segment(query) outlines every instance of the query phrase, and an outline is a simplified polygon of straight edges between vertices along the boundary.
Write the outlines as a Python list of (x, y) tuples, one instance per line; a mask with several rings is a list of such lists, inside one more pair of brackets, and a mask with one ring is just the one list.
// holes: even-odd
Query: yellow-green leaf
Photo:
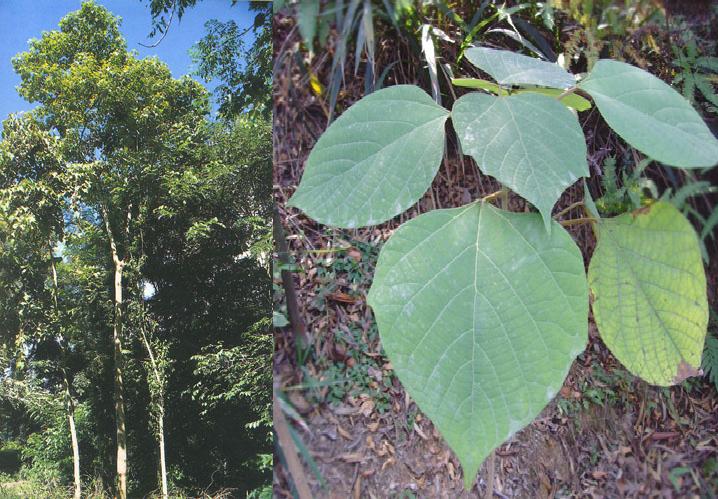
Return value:
[(591, 261), (588, 276), (590, 288), (593, 296), (593, 313), (601, 336), (606, 345), (628, 370), (652, 384), (666, 386), (675, 384), (699, 372), (708, 319), (706, 280), (697, 237), (690, 222), (670, 203), (659, 202), (630, 213), (610, 219), (602, 219), (598, 225), (598, 244)]

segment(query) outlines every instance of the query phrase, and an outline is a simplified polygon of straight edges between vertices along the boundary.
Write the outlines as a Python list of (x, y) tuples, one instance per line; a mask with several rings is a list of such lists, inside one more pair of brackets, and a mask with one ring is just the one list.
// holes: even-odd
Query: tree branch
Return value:
[(166, 24), (162, 32), (162, 36), (154, 44), (148, 45), (141, 43), (143, 42), (138, 42), (138, 44), (144, 47), (149, 48), (154, 48), (158, 46), (162, 42), (166, 36), (173, 20), (176, 8), (176, 0), (173, 0), (172, 8), (169, 20)]

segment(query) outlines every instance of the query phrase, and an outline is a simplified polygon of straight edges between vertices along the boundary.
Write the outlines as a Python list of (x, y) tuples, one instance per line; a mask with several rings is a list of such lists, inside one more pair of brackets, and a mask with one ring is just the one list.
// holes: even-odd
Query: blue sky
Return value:
[[(202, 0), (193, 8), (186, 10), (180, 22), (175, 18), (168, 34), (156, 49), (143, 47), (139, 43), (150, 45), (155, 41), (147, 38), (152, 28), (148, 2), (137, 0), (95, 0), (113, 13), (122, 18), (121, 30), (130, 50), (137, 50), (140, 57), (155, 56), (167, 63), (173, 75), (177, 77), (190, 73), (192, 66), (189, 50), (205, 34), (204, 23), (210, 19), (217, 19), (221, 21), (234, 20), (242, 27), (252, 25), (255, 14), (248, 11), (248, 2), (239, 2), (232, 8), (230, 0)], [(15, 88), (20, 82), (12, 67), (11, 60), (17, 53), (27, 50), (28, 39), (40, 37), (43, 31), (58, 29), (59, 20), (68, 12), (78, 9), (81, 5), (82, 0), (0, 0), (0, 121), (5, 119), (9, 113), (30, 110), (34, 105), (23, 100), (17, 93)], [(246, 42), (251, 43), (249, 37)]]

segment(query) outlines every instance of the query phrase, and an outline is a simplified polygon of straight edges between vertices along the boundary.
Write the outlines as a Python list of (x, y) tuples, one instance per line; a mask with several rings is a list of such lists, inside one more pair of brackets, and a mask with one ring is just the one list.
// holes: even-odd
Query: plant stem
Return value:
[(489, 499), (493, 498), (494, 487), (495, 465), (495, 451), (492, 451), (487, 460), (487, 484), (485, 498)]
[(564, 227), (589, 223), (593, 224), (599, 221), (595, 218), (591, 217), (586, 217), (582, 218), (565, 220), (558, 222)]
[(573, 209), (584, 204), (583, 199), (582, 201), (578, 201), (573, 203), (559, 212), (553, 217), (557, 219), (569, 212)]
[(504, 187), (503, 186), (500, 192), (501, 194), (500, 200), (501, 198), (501, 208), (505, 210), (509, 209), (508, 208), (508, 188)]
[(560, 101), (565, 97), (575, 92), (579, 88), (576, 86), (572, 86), (556, 97), (556, 99)]
[(501, 195), (503, 191), (503, 189), (496, 191), (482, 198), (482, 202), (486, 202), (491, 201), (495, 199)]

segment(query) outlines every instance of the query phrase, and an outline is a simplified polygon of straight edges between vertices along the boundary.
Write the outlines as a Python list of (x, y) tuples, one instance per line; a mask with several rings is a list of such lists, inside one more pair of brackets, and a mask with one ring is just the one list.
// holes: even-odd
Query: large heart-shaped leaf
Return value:
[(481, 463), (495, 447), (534, 419), (561, 387), (573, 359), (583, 350), (587, 341), (588, 293), (581, 253), (567, 232), (554, 221), (551, 233), (546, 232), (538, 214), (504, 212), (487, 204), (473, 203), (462, 208), (430, 211), (402, 225), (382, 248), (368, 300), (374, 312), (384, 348), (405, 388), (442, 434), (462, 463), (467, 489), (471, 486)]
[(709, 167), (718, 163), (718, 141), (689, 102), (663, 81), (647, 72), (628, 64), (610, 60), (599, 60), (587, 78), (578, 87), (587, 92), (594, 100), (601, 114), (612, 128), (627, 142), (651, 158), (669, 165), (687, 168)]
[(432, 100), (424, 91), (413, 85), (398, 85), (374, 92), (354, 104), (333, 123), (320, 138), (308, 158), (300, 185), (288, 203), (303, 210), (314, 219), (327, 225), (350, 228), (381, 223), (404, 211), (417, 202), (429, 187), (439, 167), (444, 148), (445, 133), (444, 126), (449, 113)]
[(598, 243), (590, 264), (588, 277), (593, 299), (593, 311), (598, 329), (605, 344), (629, 371), (650, 383), (665, 386), (678, 383), (687, 377), (698, 373), (708, 320), (708, 311), (705, 276), (696, 234), (691, 225), (681, 213), (669, 203), (660, 202), (611, 219), (602, 219), (598, 226)]
[(541, 213), (548, 228), (553, 206), (564, 190), (579, 178), (589, 174), (586, 156), (586, 146), (584, 136), (576, 116), (553, 98), (533, 93), (499, 97), (478, 93), (470, 93), (457, 100), (452, 111), (452, 119), (464, 152), (472, 156), (482, 171), (492, 176), (531, 202)]
[(501, 85), (537, 85), (555, 88), (565, 89), (575, 85), (574, 77), (557, 64), (526, 56), (510, 51), (493, 49), (485, 47), (474, 47), (466, 50), (466, 58), (474, 65), (487, 73)]

